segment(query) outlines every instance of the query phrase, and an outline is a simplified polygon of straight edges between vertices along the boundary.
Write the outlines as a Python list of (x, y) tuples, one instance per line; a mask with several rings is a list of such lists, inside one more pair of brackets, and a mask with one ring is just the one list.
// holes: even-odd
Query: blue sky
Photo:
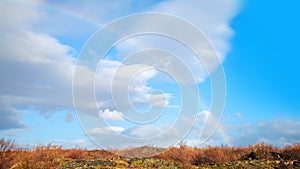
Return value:
[[(282, 146), (300, 141), (300, 118), (299, 114), (300, 82), (298, 66), (300, 60), (298, 52), (299, 26), (297, 22), (299, 15), (299, 2), (289, 0), (284, 3), (279, 1), (270, 2), (254, 0), (239, 1), (235, 0), (224, 1), (220, 0), (204, 1), (189, 0), (183, 2), (179, 0), (154, 1), (150, 0), (141, 2), (133, 0), (119, 1), (34, 1), (5, 1), (0, 1), (0, 10), (5, 12), (0, 17), (0, 31), (3, 37), (0, 41), (0, 79), (1, 84), (0, 93), (0, 136), (14, 139), (18, 144), (22, 145), (54, 142), (65, 147), (96, 147), (92, 140), (104, 147), (118, 147), (119, 141), (111, 138), (111, 133), (137, 138), (154, 137), (147, 142), (137, 142), (141, 144), (151, 144), (163, 146), (183, 139), (187, 145), (194, 146), (217, 145), (226, 144), (232, 146), (247, 145), (263, 141), (276, 146)], [(216, 70), (222, 66), (226, 77), (226, 100), (222, 119), (213, 135), (203, 144), (199, 138), (204, 126), (212, 125), (205, 119), (211, 115), (211, 86), (210, 79), (201, 64), (192, 60), (195, 56), (179, 42), (166, 37), (147, 35), (129, 38), (114, 47), (107, 55), (101, 67), (94, 73), (84, 65), (79, 65), (82, 74), (80, 84), (84, 91), (89, 79), (95, 75), (96, 83), (95, 91), (99, 112), (90, 111), (87, 100), (81, 100), (83, 113), (76, 114), (72, 96), (72, 83), (76, 62), (84, 45), (95, 32), (111, 21), (126, 15), (140, 12), (162, 12), (180, 17), (191, 23), (204, 33), (208, 39), (214, 46), (223, 62), (216, 67), (209, 67), (210, 70)], [(168, 130), (166, 136), (155, 138), (158, 133), (164, 133), (176, 120), (180, 113), (182, 101), (178, 83), (186, 84), (180, 80), (176, 82), (169, 76), (151, 67), (153, 59), (144, 59), (150, 65), (133, 65), (137, 60), (128, 61), (127, 65), (121, 60), (135, 52), (147, 48), (158, 48), (173, 52), (187, 65), (198, 80), (199, 97), (198, 118), (184, 112), (187, 117), (181, 124), (191, 124), (195, 120), (195, 126), (186, 138), (182, 137), (186, 134), (184, 127)], [(126, 112), (119, 111), (117, 106), (112, 104), (112, 94), (109, 89), (112, 76), (121, 64), (125, 65), (120, 76), (125, 77), (133, 70), (148, 69), (134, 76), (131, 80), (132, 90), (128, 90), (130, 102), (139, 110), (147, 111), (149, 107), (149, 96), (157, 108), (164, 107), (164, 112), (159, 119), (148, 125), (138, 125), (126, 120)], [(121, 146), (130, 146), (136, 142), (124, 139)], [(136, 23), (136, 28), (147, 28), (147, 22)], [(121, 80), (115, 87), (120, 90), (124, 87)], [(176, 28), (171, 25), (159, 25), (156, 27), (167, 26), (171, 30)], [(188, 76), (177, 72), (176, 77), (181, 78)], [(156, 56), (157, 63), (163, 63), (160, 56)], [(85, 92), (78, 91), (81, 97), (85, 97)], [(106, 123), (98, 119), (101, 115)], [(193, 101), (186, 103), (193, 107)], [(107, 123), (111, 128), (103, 127)], [(21, 14), (13, 13), (19, 10)], [(190, 93), (191, 98), (195, 95)]]
[[(228, 86), (227, 90), (232, 91), (234, 96), (228, 96), (228, 101), (235, 98), (242, 98), (240, 105), (243, 109), (247, 106), (245, 115), (248, 114), (259, 119), (266, 120), (270, 118), (283, 118), (287, 117), (292, 119), (299, 120), (297, 114), (299, 111), (299, 76), (297, 68), (299, 60), (297, 53), (297, 40), (299, 37), (298, 29), (300, 25), (295, 22), (298, 16), (295, 2), (284, 3), (274, 2), (270, 5), (266, 3), (255, 1), (248, 1), (244, 6), (240, 13), (232, 22), (232, 26), (236, 33), (232, 41), (232, 49), (224, 65), (226, 71)], [(261, 114), (267, 114), (265, 117)]]

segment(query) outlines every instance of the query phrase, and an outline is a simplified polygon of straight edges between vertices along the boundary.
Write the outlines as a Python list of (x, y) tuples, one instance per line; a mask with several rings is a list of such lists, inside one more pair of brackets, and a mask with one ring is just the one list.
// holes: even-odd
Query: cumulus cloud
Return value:
[[(214, 145), (219, 146), (222, 144), (227, 144), (230, 146), (246, 146), (257, 143), (262, 142), (276, 146), (281, 147), (299, 142), (300, 138), (300, 135), (298, 131), (300, 124), (298, 121), (296, 121), (285, 119), (277, 119), (266, 121), (261, 121), (250, 123), (240, 123), (240, 115), (236, 116), (235, 119), (238, 123), (232, 122), (226, 125), (226, 119), (220, 124), (218, 125), (218, 129), (211, 135), (210, 135), (208, 140), (201, 140), (200, 136), (204, 125), (209, 125), (206, 120), (211, 112), (205, 111), (199, 113), (198, 119), (188, 136), (184, 139), (184, 143), (189, 146), (196, 147), (202, 147), (208, 145)], [(201, 134), (205, 136), (205, 132)], [(231, 121), (235, 121), (232, 118)]]
[(120, 133), (124, 131), (125, 129), (122, 127), (112, 126), (108, 126), (110, 127), (94, 128), (87, 130), (87, 133), (91, 135), (103, 134), (108, 133)]
[(230, 26), (230, 22), (237, 13), (239, 9), (240, 2), (236, 0), (230, 0), (226, 1), (220, 0), (213, 0), (209, 1), (203, 0), (192, 0), (186, 1), (175, 0), (171, 1), (164, 1), (157, 5), (155, 9), (157, 11), (166, 12), (183, 18), (190, 22), (196, 26), (211, 40), (213, 44), (216, 48), (221, 58), (225, 58), (226, 54), (230, 49), (230, 45), (229, 40), (232, 36), (234, 32)]
[[(164, 93), (158, 94), (152, 94), (151, 92), (152, 88), (147, 84), (147, 81), (155, 76), (157, 72), (154, 68), (146, 65), (140, 64), (126, 65), (120, 62), (107, 60), (102, 60), (102, 66), (97, 73), (96, 81), (96, 85), (99, 92), (97, 95), (97, 100), (101, 103), (99, 108), (106, 108), (108, 107), (115, 108), (111, 106), (117, 105), (123, 111), (130, 110), (134, 106), (145, 105), (150, 104), (150, 102), (164, 106), (168, 104), (167, 100), (169, 95)], [(112, 91), (112, 93), (106, 93), (109, 95), (104, 95), (103, 91)], [(115, 64), (110, 63), (114, 62)], [(107, 98), (111, 98), (110, 100)]]
[[(210, 113), (209, 111), (203, 111), (198, 113), (198, 116), (190, 117), (182, 117), (180, 122), (178, 124), (174, 124), (179, 121), (171, 122), (166, 122), (162, 124), (158, 123), (154, 123), (145, 125), (137, 125), (133, 127), (127, 128), (121, 133), (131, 138), (136, 138), (135, 143), (138, 145), (142, 145), (143, 143), (136, 140), (141, 139), (149, 140), (148, 144), (150, 142), (156, 145), (162, 146), (166, 147), (171, 146), (178, 144), (182, 140), (184, 140), (186, 144), (193, 146), (197, 144), (197, 146), (203, 145), (203, 140), (201, 140), (201, 133), (208, 117)], [(121, 137), (122, 144), (127, 145), (132, 144), (127, 140)], [(191, 124), (195, 124), (192, 128)], [(128, 143), (125, 142), (128, 141)], [(213, 142), (208, 142), (211, 143)]]
[[(77, 65), (77, 75), (73, 83), (74, 88), (75, 104), (78, 109), (77, 113), (86, 115), (87, 114), (94, 116), (98, 116), (98, 113), (93, 113), (95, 108), (102, 110), (109, 109), (118, 111), (123, 113), (130, 110), (144, 106), (149, 106), (152, 104), (158, 106), (166, 106), (169, 104), (168, 100), (172, 95), (165, 93), (151, 93), (152, 89), (147, 82), (156, 75), (157, 71), (152, 67), (142, 64), (126, 65), (118, 61), (114, 61), (105, 59), (100, 60), (101, 64), (96, 72), (83, 65)], [(92, 103), (96, 100), (96, 105)], [(96, 83), (93, 83), (94, 79)]]
[[(73, 23), (65, 28), (67, 19), (54, 16), (51, 20), (52, 14), (41, 12), (39, 7), (8, 1), (0, 1), (0, 30), (2, 34), (0, 41), (0, 81), (1, 85), (0, 92), (0, 129), (21, 128), (27, 126), (21, 120), (27, 111), (35, 111), (46, 117), (61, 110), (73, 110), (72, 89), (72, 80), (75, 68), (74, 49), (70, 46), (65, 45), (52, 35), (60, 36), (67, 32), (66, 36), (77, 34), (79, 29)], [(172, 94), (159, 92), (154, 94), (151, 87), (147, 84), (148, 80), (156, 76), (158, 71), (153, 68), (153, 63), (141, 64), (124, 64), (119, 61), (109, 60), (103, 60), (103, 66), (96, 72), (82, 65), (76, 65), (81, 71), (79, 76), (80, 80), (78, 84), (80, 90), (79, 94), (84, 99), (79, 102), (80, 106), (85, 107), (85, 115), (99, 116), (108, 120), (123, 120), (123, 116), (113, 103), (111, 87), (115, 87), (116, 91), (129, 91), (126, 95), (122, 96), (119, 102), (126, 109), (128, 105), (128, 93), (130, 97), (130, 102), (137, 107), (141, 105), (168, 106)], [(237, 2), (233, 0), (225, 1), (218, 0), (202, 1), (188, 0), (190, 1), (170, 0), (161, 2), (151, 7), (150, 11), (166, 12), (183, 17), (201, 29), (215, 45), (223, 61), (229, 49), (229, 40), (233, 33), (229, 25), (230, 21), (235, 14)], [(170, 38), (156, 39), (152, 37), (145, 37), (120, 44), (116, 53), (124, 55), (138, 49), (149, 47), (163, 48), (182, 56), (193, 55), (188, 50), (178, 46), (178, 42), (170, 42)], [(122, 127), (113, 126), (92, 128), (87, 133), (94, 135), (113, 132), (118, 133), (129, 132), (131, 136), (140, 137), (151, 136), (166, 126), (152, 126), (131, 128), (128, 132)], [(99, 1), (88, 2), (84, 7), (78, 2), (69, 1), (64, 4), (72, 3), (76, 6), (75, 10), (87, 11), (100, 22), (109, 14), (102, 14), (96, 15), (99, 10)], [(206, 70), (200, 67), (199, 61), (182, 58), (186, 64), (191, 66), (198, 76), (197, 81), (202, 82), (206, 76)], [(94, 113), (90, 110), (95, 100), (86, 99), (86, 87), (93, 83), (95, 77), (95, 86), (97, 106), (101, 110)], [(156, 58), (155, 62), (182, 74), (182, 80), (186, 78), (184, 71), (179, 69), (172, 59)], [(165, 139), (171, 139), (182, 134), (179, 128), (174, 128), (169, 134), (160, 139), (161, 143)], [(198, 49), (201, 53), (210, 57), (211, 51), (205, 51), (201, 45)], [(136, 28), (150, 26), (145, 23), (137, 23)], [(114, 9), (123, 7), (125, 3), (117, 3)], [(67, 115), (66, 120), (71, 121), (72, 117)], [(212, 70), (219, 66), (212, 64)], [(128, 12), (120, 10), (120, 15)], [(119, 82), (113, 84), (113, 80), (119, 80)], [(131, 5), (138, 1), (130, 1)], [(85, 140), (77, 140), (79, 144)], [(133, 74), (135, 79), (130, 81)], [(111, 138), (105, 142), (110, 143)], [(141, 74), (134, 75), (137, 71)], [(143, 8), (147, 4), (143, 2)], [(115, 77), (118, 67), (119, 71)], [(106, 3), (101, 7), (105, 8)], [(136, 47), (131, 44), (138, 44)], [(55, 29), (60, 25), (59, 29)], [(145, 46), (137, 46), (141, 44)]]
[(167, 124), (162, 124), (164, 125), (149, 125), (137, 126), (133, 128), (131, 128), (126, 131), (130, 136), (140, 138), (154, 137), (160, 134), (168, 129), (168, 127), (171, 127)]
[[(222, 62), (230, 49), (230, 39), (234, 33), (230, 26), (231, 21), (238, 11), (239, 7), (239, 2), (235, 0), (224, 1), (222, 0), (201, 1), (195, 0), (182, 1), (178, 0), (171, 0), (169, 1), (163, 1), (152, 7), (152, 11), (157, 12), (161, 12), (174, 15), (182, 18), (194, 25), (206, 36), (216, 49), (216, 53), (214, 52), (214, 48), (210, 47), (210, 46), (205, 39), (198, 39), (197, 45), (193, 45), (193, 49), (199, 53), (200, 53), (201, 60), (189, 49), (179, 41), (158, 35), (146, 35), (133, 37), (124, 41), (117, 46), (118, 51), (118, 55), (125, 57), (138, 50), (142, 50), (148, 48), (155, 48), (167, 50), (181, 59), (181, 62), (189, 67), (199, 83), (203, 82), (207, 78), (208, 74), (213, 72)], [(178, 25), (169, 23), (168, 25), (162, 24), (157, 20), (156, 28), (159, 29), (166, 30), (164, 29), (173, 30), (180, 29)], [(135, 23), (138, 30), (142, 30), (145, 28), (153, 26), (153, 23), (139, 22), (141, 23)], [(195, 35), (184, 32), (186, 36), (194, 37)], [(156, 60), (157, 63), (165, 61), (161, 58)], [(172, 63), (174, 67), (182, 67), (180, 63), (176, 65)], [(186, 73), (182, 73), (183, 78)], [(157, 18), (159, 21), (161, 18)], [(164, 23), (163, 19), (161, 23)], [(189, 43), (189, 47), (192, 47)]]
[(124, 114), (115, 110), (111, 111), (108, 109), (103, 110), (105, 111), (101, 110), (99, 112), (99, 117), (105, 120), (121, 121), (124, 120), (123, 115)]
[(231, 139), (233, 141), (234, 145), (245, 145), (254, 144), (262, 141), (268, 144), (271, 144), (277, 146), (282, 146), (299, 142), (300, 138), (300, 132), (299, 134), (298, 130), (300, 127), (300, 122), (284, 119), (279, 119), (275, 120), (272, 120), (264, 122), (260, 122), (247, 124), (239, 126), (231, 126), (230, 129), (231, 130), (237, 132), (240, 134), (236, 136), (232, 136)]
[(2, 105), (0, 109), (1, 115), (1, 129), (24, 127), (20, 119), (26, 109), (36, 110), (46, 117), (57, 111), (67, 107), (70, 108), (72, 104), (71, 95), (71, 82), (73, 71), (73, 58), (69, 53), (73, 49), (61, 44), (54, 38), (46, 34), (33, 32), (31, 29), (32, 24), (39, 19), (39, 11), (33, 8), (20, 5), (13, 2), (5, 1), (1, 1), (0, 8), (2, 12), (0, 24), (0, 28), (3, 35), (0, 41), (1, 48), (0, 57), (0, 65), (1, 69), (0, 78), (1, 87), (0, 92), (0, 104)]
[[(25, 5), (21, 3), (6, 1), (0, 1), (0, 7), (1, 13), (0, 30), (3, 35), (0, 40), (0, 65), (1, 69), (0, 76), (0, 81), (1, 85), (0, 92), (0, 109), (1, 117), (0, 129), (19, 128), (25, 127), (25, 123), (20, 120), (27, 111), (35, 111), (48, 118), (54, 113), (63, 110), (73, 111), (72, 88), (72, 82), (76, 59), (73, 57), (74, 50), (72, 47), (62, 44), (54, 37), (48, 34), (39, 32), (33, 26), (43, 20), (43, 16), (37, 6)], [(107, 108), (115, 109), (112, 103), (110, 87), (116, 68), (122, 64), (116, 61), (106, 61), (104, 68), (97, 73), (83, 66), (78, 69), (81, 69), (80, 82), (82, 89), (81, 93), (85, 93), (84, 88), (92, 82), (86, 79), (93, 79), (96, 73), (99, 80), (96, 87), (97, 91), (96, 95), (101, 96), (99, 100), (99, 108), (103, 110)], [(152, 89), (146, 85), (147, 80), (155, 74), (154, 70), (149, 70), (148, 75), (138, 76), (132, 87), (132, 101), (149, 101), (149, 96), (152, 96), (147, 92)], [(128, 72), (135, 70), (139, 66), (122, 66)], [(93, 103), (83, 99), (81, 104), (88, 107)], [(90, 114), (87, 107), (85, 114)], [(158, 101), (163, 97), (157, 97)], [(120, 76), (126, 75), (121, 73)], [(92, 115), (97, 117), (97, 114)], [(70, 118), (65, 119), (70, 121)]]
[(209, 117), (213, 115), (209, 110), (204, 110), (200, 112), (199, 112), (195, 118), (196, 119), (193, 127), (185, 139), (185, 141), (184, 139), (186, 145), (194, 147), (195, 146), (199, 147), (200, 146), (211, 145), (215, 145), (219, 143), (220, 141), (220, 139), (217, 134), (216, 131), (206, 130), (204, 130), (206, 126), (206, 128), (214, 129), (215, 128), (220, 127), (220, 125), (219, 123), (215, 124), (215, 123), (209, 120)]

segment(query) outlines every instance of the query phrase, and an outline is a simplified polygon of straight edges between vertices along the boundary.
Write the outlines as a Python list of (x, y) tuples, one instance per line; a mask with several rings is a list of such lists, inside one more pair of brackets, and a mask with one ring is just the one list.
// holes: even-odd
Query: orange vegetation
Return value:
[[(179, 147), (172, 147), (165, 150), (160, 154), (153, 157), (164, 160), (171, 160), (179, 164), (197, 165), (204, 164), (218, 164), (246, 160), (263, 160), (261, 161), (284, 159), (300, 161), (300, 144), (295, 144), (282, 148), (278, 148), (260, 142), (259, 144), (251, 145), (247, 147), (223, 147), (225, 146), (217, 147), (193, 148), (182, 145)], [(102, 150), (67, 149), (62, 149), (62, 147), (55, 146), (50, 144), (45, 146), (38, 146), (32, 150), (18, 147), (10, 140), (0, 139), (0, 169), (10, 168), (16, 165), (20, 168), (57, 168), (63, 159), (99, 159), (97, 158), (110, 159), (115, 158), (118, 156), (108, 151)], [(125, 154), (139, 154), (134, 151), (139, 151), (139, 148), (132, 149), (126, 149)], [(144, 147), (142, 152), (148, 153), (144, 150), (151, 151), (158, 148)], [(123, 150), (118, 150), (116, 151), (120, 152)]]

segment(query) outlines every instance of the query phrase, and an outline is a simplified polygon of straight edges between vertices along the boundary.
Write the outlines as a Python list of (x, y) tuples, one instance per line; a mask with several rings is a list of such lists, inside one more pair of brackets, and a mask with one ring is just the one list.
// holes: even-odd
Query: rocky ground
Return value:
[(150, 168), (173, 169), (185, 168), (198, 169), (215, 169), (219, 168), (226, 169), (271, 169), (300, 168), (300, 164), (296, 161), (291, 161), (293, 160), (288, 161), (278, 160), (270, 161), (248, 160), (222, 164), (215, 164), (191, 165), (177, 164), (169, 159), (168, 161), (154, 158), (125, 158), (119, 157), (111, 159), (105, 160), (106, 159), (89, 160), (81, 160), (63, 159), (61, 165), (62, 163), (61, 169), (105, 169), (120, 168), (118, 169), (125, 168), (140, 168), (138, 169), (146, 168)]
[(63, 169), (96, 169), (101, 168), (101, 169), (122, 168), (168, 168), (173, 169), (178, 167), (175, 163), (171, 161), (167, 161), (154, 158), (125, 158), (119, 157), (117, 158), (110, 159), (106, 160), (104, 159), (90, 160), (78, 160), (64, 159), (64, 163), (66, 163), (60, 168)]

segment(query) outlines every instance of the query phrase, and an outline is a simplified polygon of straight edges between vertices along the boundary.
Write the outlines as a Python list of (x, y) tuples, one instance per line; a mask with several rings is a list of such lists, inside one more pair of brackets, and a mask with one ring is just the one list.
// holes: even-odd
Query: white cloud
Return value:
[[(178, 144), (182, 139), (186, 145), (191, 146), (197, 146), (197, 147), (209, 145), (219, 145), (224, 144), (223, 140), (217, 132), (210, 136), (210, 139), (206, 141), (201, 136), (204, 126), (210, 124), (206, 124), (206, 120), (211, 113), (205, 109), (205, 111), (199, 112), (198, 116), (190, 117), (182, 117), (180, 122), (175, 126), (173, 122), (166, 122), (162, 124), (160, 123), (141, 125), (136, 125), (130, 128), (118, 128), (118, 127), (114, 129), (109, 127), (94, 128), (86, 132), (92, 136), (92, 139), (104, 147), (117, 147), (140, 146), (149, 144), (153, 144), (164, 147), (174, 146)], [(193, 123), (195, 124), (193, 128), (188, 128)], [(112, 137), (116, 139), (111, 140)]]
[[(128, 110), (132, 110), (133, 107), (146, 106), (144, 105), (166, 106), (170, 103), (168, 101), (172, 95), (165, 93), (153, 93), (150, 91), (154, 90), (147, 84), (148, 80), (154, 77), (158, 72), (152, 67), (145, 65), (140, 64), (126, 65), (122, 64), (121, 62), (108, 60), (101, 60), (102, 63), (97, 72), (95, 77), (96, 81), (95, 83), (96, 89), (95, 91), (99, 109), (110, 109), (112, 110), (118, 108), (118, 110), (124, 112)], [(91, 75), (90, 74), (90, 79), (93, 79)], [(82, 79), (77, 82), (81, 83)], [(83, 87), (87, 87), (84, 84)]]
[(300, 122), (284, 119), (280, 119), (276, 120), (272, 120), (264, 122), (260, 122), (247, 124), (239, 126), (231, 126), (230, 129), (233, 133), (239, 133), (238, 135), (232, 136), (231, 137), (231, 141), (232, 139), (234, 145), (246, 145), (253, 144), (264, 141), (265, 143), (270, 144), (281, 147), (286, 145), (288, 144), (292, 144), (298, 142), (299, 142), (300, 138), (299, 127), (300, 129)]
[[(229, 1), (217, 0), (206, 1), (204, 0), (191, 0), (185, 1), (177, 0), (161, 1), (151, 9), (155, 12), (162, 12), (180, 17), (186, 20), (197, 27), (211, 41), (213, 46), (216, 48), (218, 56), (213, 52), (214, 49), (209, 46), (204, 39), (199, 39), (198, 45), (193, 45), (197, 47), (193, 49), (200, 53), (202, 61), (199, 60), (192, 52), (179, 42), (162, 36), (147, 35), (137, 36), (127, 40), (117, 45), (118, 55), (124, 57), (128, 56), (138, 50), (142, 50), (148, 48), (164, 49), (174, 54), (181, 59), (181, 64), (177, 64), (171, 58), (171, 66), (173, 65), (175, 69), (182, 66), (182, 63), (188, 66), (196, 77), (197, 81), (200, 83), (204, 81), (207, 77), (207, 72), (212, 73), (222, 62), (230, 49), (230, 39), (233, 35), (233, 31), (230, 27), (230, 22), (236, 14), (239, 8), (239, 2), (236, 0), (227, 0)], [(155, 27), (158, 28), (171, 30), (178, 29), (178, 25), (172, 25), (170, 22), (168, 25), (164, 24), (156, 24)], [(148, 27), (153, 27), (152, 23), (145, 22), (135, 23), (136, 30), (142, 30)], [(175, 72), (179, 76), (177, 80), (183, 82), (186, 73)], [(155, 64), (165, 63), (164, 57), (155, 58)], [(194, 37), (194, 35), (187, 32), (183, 32), (190, 37)], [(221, 62), (218, 61), (217, 57), (220, 57)], [(203, 62), (208, 66), (204, 67)], [(168, 68), (166, 64), (164, 68)], [(158, 21), (161, 18), (157, 18)]]
[(1, 115), (1, 129), (24, 127), (24, 125), (20, 120), (24, 110), (29, 109), (36, 110), (46, 117), (52, 113), (65, 108), (71, 108), (72, 104), (71, 89), (71, 83), (74, 67), (73, 62), (75, 61), (69, 53), (72, 49), (69, 47), (61, 44), (54, 38), (46, 34), (32, 32), (31, 25), (39, 19), (39, 11), (32, 7), (22, 5), (17, 3), (6, 1), (1, 1), (0, 6), (1, 14), (0, 28), (3, 35), (0, 41), (0, 65), (1, 69), (0, 78), (1, 87), (0, 92), (0, 105), (2, 105), (0, 109)]
[(131, 136), (139, 138), (148, 138), (157, 136), (161, 134), (170, 127), (166, 124), (162, 125), (156, 125), (158, 126), (148, 125), (138, 126), (130, 129), (127, 131), (129, 134)]
[(281, 119), (255, 122), (251, 123), (239, 123), (240, 121), (239, 117), (235, 119), (239, 124), (231, 123), (225, 125), (226, 121), (219, 125), (220, 129), (215, 132), (206, 142), (198, 138), (201, 131), (201, 127), (195, 126), (189, 135), (189, 136), (184, 139), (184, 143), (189, 146), (194, 147), (201, 147), (209, 145), (214, 145), (219, 146), (222, 144), (227, 144), (230, 146), (246, 146), (255, 144), (260, 142), (264, 142), (267, 144), (272, 144), (273, 146), (282, 147), (296, 143), (300, 141), (300, 135), (298, 131), (300, 127), (300, 122), (286, 119)]
[(101, 110), (99, 112), (99, 117), (105, 120), (121, 121), (124, 120), (123, 115), (123, 113), (121, 112), (116, 111), (116, 110), (111, 111), (108, 109), (103, 110), (105, 111)]
[[(33, 6), (7, 1), (0, 1), (0, 30), (2, 34), (0, 41), (0, 81), (1, 85), (0, 92), (0, 129), (21, 128), (26, 125), (21, 120), (24, 110), (34, 110), (47, 117), (56, 112), (73, 108), (72, 97), (72, 80), (75, 67), (75, 60), (72, 55), (74, 51), (71, 46), (64, 45), (52, 35), (63, 37), (79, 36), (78, 30), (83, 30), (84, 26), (79, 28), (73, 25), (78, 25), (79, 22), (67, 19), (58, 15), (52, 16), (50, 11), (45, 12)], [(129, 89), (124, 83), (115, 83), (116, 91), (129, 90), (130, 100), (133, 104), (151, 104), (157, 106), (168, 106), (168, 99), (173, 95), (166, 93), (151, 93), (152, 89), (146, 82), (157, 75), (157, 70), (153, 69), (152, 65), (135, 64), (131, 65), (125, 65), (118, 61), (105, 60), (103, 66), (96, 74), (96, 96), (99, 108), (105, 110), (100, 114), (104, 119), (117, 120), (122, 120), (123, 116), (121, 112), (116, 111), (110, 89), (114, 75), (119, 65), (121, 72), (114, 78), (128, 81), (136, 71), (143, 71), (131, 81)], [(228, 24), (236, 12), (236, 2), (216, 0), (210, 1), (186, 1), (172, 0), (159, 3), (153, 7), (153, 11), (169, 12), (184, 18), (190, 21), (204, 31), (215, 45), (223, 59), (229, 49), (229, 39), (233, 33)], [(91, 1), (83, 6), (77, 2), (69, 1), (62, 6), (66, 7), (68, 3), (74, 4), (73, 10), (79, 10), (83, 13), (87, 12), (100, 22), (106, 19), (111, 13), (101, 9), (109, 9), (110, 3), (105, 2), (104, 6), (99, 6), (103, 1)], [(188, 54), (175, 45), (169, 45), (167, 40), (155, 39), (151, 37), (138, 40), (136, 44), (142, 44), (150, 46), (166, 47), (178, 54)], [(131, 130), (131, 135), (141, 137), (150, 136), (161, 130), (165, 126), (138, 127)], [(92, 83), (89, 79), (94, 79), (95, 73), (88, 68), (81, 66), (80, 85), (82, 89)], [(118, 133), (127, 132), (124, 127), (113, 127), (95, 128), (88, 130), (88, 134), (97, 134), (114, 132)], [(198, 81), (203, 81), (206, 72), (199, 67), (199, 62), (185, 60), (187, 65), (197, 67)], [(155, 62), (164, 64), (178, 73), (184, 74), (177, 64), (172, 66), (172, 61), (156, 59)], [(164, 142), (164, 139), (172, 139), (181, 135), (181, 131), (176, 128), (158, 142)], [(115, 10), (123, 8), (128, 3), (115, 2), (114, 10), (118, 11), (119, 15), (127, 14), (127, 10)], [(81, 106), (86, 107), (86, 114), (90, 113), (89, 109), (93, 103), (84, 99), (80, 101)], [(124, 44), (118, 48), (127, 52), (131, 50)], [(120, 102), (125, 103), (124, 107), (129, 106), (125, 98), (121, 98)], [(202, 53), (210, 54), (210, 51), (205, 51), (200, 47)], [(132, 6), (138, 1), (129, 1)], [(85, 96), (85, 89), (81, 91), (81, 95)], [(93, 116), (98, 116), (100, 112), (96, 112)], [(78, 144), (84, 140), (75, 140)], [(91, 30), (86, 29), (84, 35)], [(136, 26), (150, 26), (141, 24)], [(72, 119), (68, 115), (67, 120)], [(98, 15), (99, 11), (104, 12)], [(129, 47), (133, 48), (129, 42)], [(110, 143), (109, 139), (105, 142)]]
[(207, 35), (217, 49), (223, 59), (230, 48), (229, 38), (233, 35), (233, 31), (230, 27), (230, 23), (233, 18), (237, 13), (239, 9), (240, 2), (236, 0), (226, 0), (228, 1), (220, 0), (212, 0), (208, 1), (204, 0), (190, 0), (186, 1), (176, 0), (170, 1), (164, 1), (157, 5), (154, 9), (156, 11), (164, 12), (172, 14), (183, 18), (195, 25)]
[(109, 127), (96, 128), (88, 129), (87, 132), (90, 136), (91, 135), (103, 134), (110, 133), (121, 133), (125, 131), (126, 130), (122, 127), (113, 126), (109, 126)]
[[(41, 11), (34, 5), (25, 5), (21, 3), (5, 1), (0, 1), (0, 8), (1, 12), (0, 21), (0, 30), (3, 35), (0, 40), (0, 65), (1, 69), (0, 76), (0, 81), (1, 85), (0, 92), (0, 112), (2, 117), (0, 121), (0, 129), (19, 128), (25, 127), (25, 124), (20, 120), (25, 111), (35, 110), (45, 117), (51, 117), (52, 114), (61, 110), (73, 110), (72, 89), (72, 80), (75, 67), (75, 60), (72, 55), (73, 51), (72, 47), (61, 44), (57, 39), (50, 35), (36, 30), (33, 26), (38, 23), (47, 21)], [(114, 61), (107, 61), (104, 65), (103, 70), (97, 73), (100, 80), (99, 86), (96, 86), (98, 93), (102, 97), (99, 101), (100, 108), (104, 109), (109, 108), (114, 109), (112, 102), (110, 88), (112, 78), (117, 67), (120, 66), (120, 62)], [(151, 89), (144, 83), (156, 73), (153, 69), (150, 74), (137, 77), (137, 83), (134, 83), (132, 89), (132, 95), (136, 100), (149, 101), (149, 93), (146, 93)], [(81, 71), (80, 80), (80, 84), (83, 89), (92, 82), (87, 79), (93, 79), (95, 72), (93, 72), (86, 67), (80, 67)], [(90, 113), (89, 109), (93, 103), (82, 99), (81, 104), (86, 107), (86, 114)], [(123, 66), (128, 71), (135, 70), (135, 66)], [(85, 89), (80, 92), (84, 95)], [(97, 114), (92, 115), (97, 117)]]
[(205, 123), (209, 115), (211, 115), (211, 112), (207, 110), (202, 110), (204, 111), (199, 112), (197, 116), (199, 120), (200, 121)]

